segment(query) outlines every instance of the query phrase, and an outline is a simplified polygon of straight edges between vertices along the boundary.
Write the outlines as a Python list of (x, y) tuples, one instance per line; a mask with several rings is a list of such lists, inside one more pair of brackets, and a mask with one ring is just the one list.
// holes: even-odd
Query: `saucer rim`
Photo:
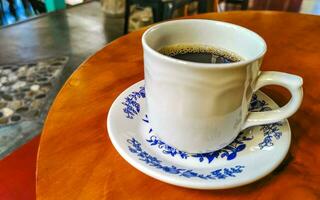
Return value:
[[(208, 185), (208, 182), (217, 181), (217, 180), (208, 181), (201, 184), (197, 183), (192, 185), (192, 181), (184, 181), (180, 179), (177, 179), (173, 176), (164, 176), (162, 172), (157, 172), (149, 166), (143, 163), (138, 162), (132, 155), (125, 151), (117, 141), (116, 134), (113, 134), (111, 123), (111, 114), (117, 111), (114, 111), (117, 103), (121, 102), (121, 98), (126, 94), (131, 91), (138, 86), (143, 84), (144, 79), (133, 84), (128, 87), (118, 95), (111, 105), (107, 115), (107, 127), (108, 135), (112, 144), (120, 155), (126, 161), (135, 168), (141, 172), (153, 178), (172, 185), (193, 189), (209, 190), (213, 190), (228, 189), (238, 187), (252, 183), (268, 175), (278, 167), (288, 154), (291, 144), (291, 130), (289, 122), (287, 119), (282, 120), (283, 123), (286, 124), (287, 131), (284, 132), (284, 134), (288, 134), (287, 138), (288, 142), (287, 146), (285, 151), (283, 151), (283, 155), (277, 159), (269, 169), (259, 175), (247, 180), (243, 181), (236, 181), (226, 185), (224, 184)], [(273, 101), (273, 99), (261, 91), (259, 89), (259, 93), (262, 93), (263, 97), (272, 102), (279, 107), (277, 103)]]

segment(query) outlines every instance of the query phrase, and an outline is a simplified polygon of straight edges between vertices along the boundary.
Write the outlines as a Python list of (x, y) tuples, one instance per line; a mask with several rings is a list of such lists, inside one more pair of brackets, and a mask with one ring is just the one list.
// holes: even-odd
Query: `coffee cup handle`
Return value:
[(302, 87), (303, 83), (303, 79), (301, 77), (294, 75), (281, 72), (269, 71), (265, 72), (260, 72), (259, 76), (257, 80), (256, 85), (254, 90), (256, 91), (262, 87), (269, 85), (278, 85), (283, 87), (289, 90), (291, 94), (291, 98), (289, 102), (284, 106), (277, 109), (271, 111), (257, 112), (249, 112), (246, 120), (242, 128), (243, 129), (253, 126), (258, 125), (274, 123), (280, 121), (289, 117), (295, 113), (301, 104), (303, 96), (303, 91)]

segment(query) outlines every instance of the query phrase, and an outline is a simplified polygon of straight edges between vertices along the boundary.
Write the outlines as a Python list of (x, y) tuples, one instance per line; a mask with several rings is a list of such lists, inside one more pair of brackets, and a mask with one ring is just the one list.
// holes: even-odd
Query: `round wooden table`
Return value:
[[(243, 187), (225, 190), (218, 190), (206, 191), (181, 188), (164, 183), (145, 175), (128, 164), (117, 152), (109, 140), (106, 125), (107, 113), (111, 104), (118, 95), (129, 86), (143, 79), (143, 59), (141, 43), (141, 37), (143, 30), (125, 36), (111, 43), (84, 62), (68, 80), (61, 90), (51, 108), (44, 127), (39, 148), (37, 167), (37, 196), (38, 200), (47, 199), (91, 199), (203, 199), (320, 199), (320, 95), (319, 91), (320, 83), (320, 17), (316, 16), (277, 12), (231, 12), (200, 15), (192, 18), (199, 18), (226, 21), (246, 27), (260, 34), (267, 42), (268, 50), (261, 70), (269, 70), (282, 71), (299, 75), (304, 78), (304, 99), (301, 107), (296, 114), (289, 119), (292, 131), (293, 141), (288, 156), (278, 168), (265, 178)], [(280, 105), (285, 104), (291, 96), (278, 87), (270, 88), (264, 91)]]

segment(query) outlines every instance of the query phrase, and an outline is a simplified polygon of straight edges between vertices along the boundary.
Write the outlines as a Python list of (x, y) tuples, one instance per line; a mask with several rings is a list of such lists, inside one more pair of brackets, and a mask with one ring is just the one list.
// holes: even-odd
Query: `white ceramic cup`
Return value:
[[(228, 23), (209, 20), (192, 20), (171, 21), (159, 24), (150, 28), (143, 34), (142, 41), (144, 53), (144, 69), (146, 93), (147, 109), (150, 122), (157, 136), (166, 143), (184, 151), (192, 153), (207, 152), (220, 149), (232, 142), (241, 130), (251, 126), (272, 123), (288, 118), (297, 111), (302, 101), (303, 95), (302, 85), (303, 81), (301, 77), (285, 73), (271, 71), (263, 72), (259, 70), (267, 48), (264, 40), (257, 34), (245, 28)], [(191, 43), (213, 46), (231, 51), (242, 57), (244, 61), (226, 64), (209, 64), (183, 61), (160, 54), (158, 50), (162, 47), (175, 44), (193, 44)], [(273, 111), (257, 112), (248, 112), (249, 103), (254, 91), (266, 85), (277, 85), (287, 88), (292, 96), (289, 102), (284, 106)]]

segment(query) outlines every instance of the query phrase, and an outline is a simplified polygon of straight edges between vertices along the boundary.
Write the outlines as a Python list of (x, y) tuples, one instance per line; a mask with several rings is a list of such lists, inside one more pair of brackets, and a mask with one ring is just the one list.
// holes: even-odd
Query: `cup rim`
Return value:
[[(173, 20), (157, 24), (149, 28), (143, 33), (142, 38), (142, 42), (143, 48), (147, 50), (152, 54), (155, 56), (165, 60), (169, 62), (173, 62), (181, 64), (188, 67), (199, 68), (232, 68), (249, 64), (250, 63), (263, 57), (267, 50), (267, 46), (265, 40), (259, 35), (253, 31), (244, 27), (234, 24), (226, 22), (213, 20), (203, 19), (180, 19), (178, 20)], [(187, 22), (185, 21), (203, 22), (207, 22), (212, 23), (221, 24), (237, 28), (249, 32), (256, 37), (262, 41), (263, 47), (263, 51), (253, 58), (244, 60), (242, 61), (230, 63), (222, 63), (218, 64), (214, 63), (203, 63), (188, 61), (186, 61), (174, 58), (164, 55), (155, 50), (149, 46), (146, 40), (146, 36), (156, 29), (161, 28), (159, 27), (169, 24), (180, 23)]]

